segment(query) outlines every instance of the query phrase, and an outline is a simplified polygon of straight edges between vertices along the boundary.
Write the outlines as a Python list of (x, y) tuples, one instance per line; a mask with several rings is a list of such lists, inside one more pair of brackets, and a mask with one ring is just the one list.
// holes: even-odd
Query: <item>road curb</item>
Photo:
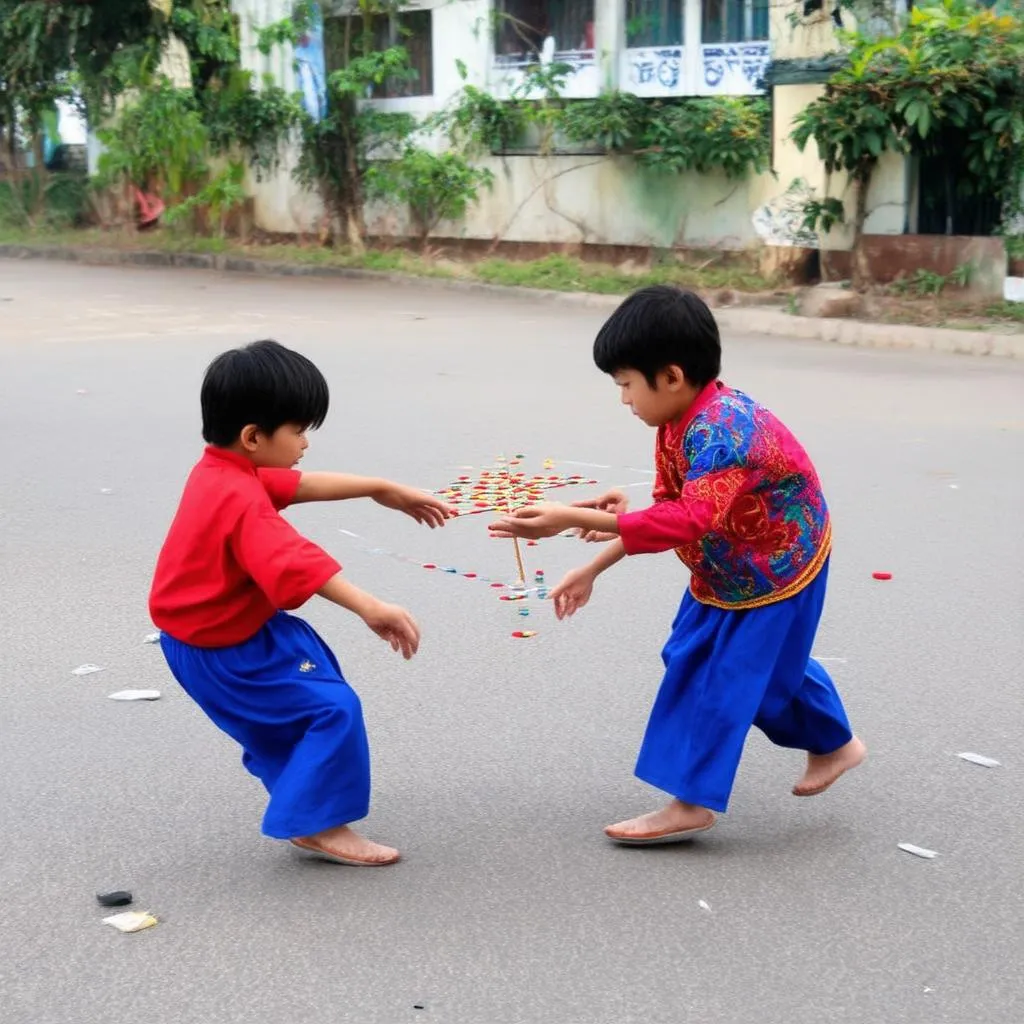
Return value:
[[(85, 247), (0, 244), (0, 260), (52, 260), (90, 265), (193, 269), (259, 275), (368, 280), (493, 295), (524, 297), (544, 301), (610, 310), (622, 301), (623, 296), (558, 291), (497, 285), (486, 282), (340, 267), (283, 263), (219, 254), (153, 251), (130, 251)], [(800, 317), (769, 306), (716, 307), (715, 316), (724, 331), (804, 339), (867, 348), (928, 351), (1024, 360), (1024, 333), (999, 333), (876, 323), (844, 319), (823, 319)]]

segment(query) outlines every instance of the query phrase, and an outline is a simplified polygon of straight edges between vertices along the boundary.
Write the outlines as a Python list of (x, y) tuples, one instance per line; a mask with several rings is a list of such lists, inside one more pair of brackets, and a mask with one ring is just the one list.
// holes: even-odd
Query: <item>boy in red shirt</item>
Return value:
[(201, 393), (205, 454), (191, 472), (157, 564), (150, 596), (151, 619), (161, 631), (161, 646), (174, 677), (214, 723), (243, 747), (243, 765), (264, 784), (270, 796), (262, 831), (333, 862), (355, 865), (385, 865), (400, 859), (397, 850), (370, 841), (348, 826), (368, 813), (370, 780), (368, 744), (358, 697), (345, 680), (331, 650), (306, 622), (288, 613), (316, 594), (360, 616), (368, 627), (408, 659), (415, 655), (421, 634), (407, 610), (383, 602), (345, 580), (338, 561), (299, 534), (278, 512), (292, 503), (369, 497), (434, 529), (454, 513), (443, 503), (419, 490), (382, 480), (334, 473), (303, 473), (294, 468), (307, 448), (306, 430), (321, 427), (329, 408), (329, 391), (324, 377), (309, 359), (272, 341), (261, 341), (220, 355), (207, 369)]
[(608, 548), (589, 565), (571, 572), (550, 594), (559, 620), (587, 604), (597, 577), (626, 556), (674, 550), (692, 576), (663, 653), (665, 672), (636, 765), (636, 776), (674, 797), (663, 809), (606, 827), (606, 835), (621, 844), (638, 845), (682, 841), (711, 828), (727, 806), (747, 732), (755, 725), (775, 744), (807, 751), (807, 769), (792, 790), (797, 797), (819, 794), (863, 760), (866, 746), (852, 733), (841, 699), (823, 666), (810, 656), (825, 596), (832, 536), (830, 516), (814, 466), (796, 438), (770, 411), (719, 380), (721, 349), (718, 328), (708, 307), (694, 294), (660, 285), (638, 291), (623, 302), (602, 328), (594, 343), (594, 361), (620, 388), (622, 402), (656, 432), (654, 505), (629, 513), (625, 496), (617, 491), (575, 507), (551, 504), (521, 509), (491, 525), (494, 536), (540, 538), (576, 528), (586, 539), (608, 542)]

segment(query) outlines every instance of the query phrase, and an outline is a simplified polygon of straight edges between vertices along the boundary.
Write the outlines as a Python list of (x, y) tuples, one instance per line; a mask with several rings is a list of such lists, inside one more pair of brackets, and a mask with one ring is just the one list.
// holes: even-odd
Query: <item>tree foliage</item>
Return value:
[(399, 159), (378, 161), (368, 168), (366, 181), (368, 198), (389, 201), (397, 200), (408, 205), (421, 245), (425, 249), (430, 236), (442, 220), (461, 218), (476, 199), (481, 188), (490, 186), (494, 175), (487, 169), (472, 166), (458, 153), (452, 151), (436, 154), (422, 147), (408, 145)]
[(538, 151), (544, 155), (562, 142), (595, 147), (607, 154), (632, 157), (642, 167), (669, 173), (721, 173), (732, 179), (765, 169), (770, 153), (770, 106), (764, 99), (735, 97), (650, 100), (619, 91), (607, 92), (592, 100), (564, 101), (549, 81), (549, 91), (539, 100), (533, 99), (538, 90), (529, 80), (506, 101), (498, 101), (485, 91), (467, 83), (456, 101), (439, 119), (453, 143), (477, 152), (504, 153), (517, 148), (531, 126), (539, 125), (542, 131)]
[(853, 228), (859, 239), (867, 213), (867, 191), (880, 157), (886, 152), (926, 156), (961, 154), (971, 175), (959, 187), (978, 196), (997, 196), (1008, 216), (1019, 209), (1024, 181), (1024, 18), (1019, 10), (990, 10), (971, 0), (935, 0), (913, 8), (897, 34), (877, 41), (855, 34), (850, 37), (850, 62), (830, 79), (821, 98), (808, 105), (797, 117), (793, 139), (802, 150), (813, 138), (828, 173), (846, 172), (854, 182), (856, 198)]

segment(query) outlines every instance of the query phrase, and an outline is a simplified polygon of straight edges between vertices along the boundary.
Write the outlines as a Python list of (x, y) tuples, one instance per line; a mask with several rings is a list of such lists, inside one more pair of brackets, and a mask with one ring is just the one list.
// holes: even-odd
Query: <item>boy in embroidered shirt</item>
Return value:
[(831, 523), (816, 471), (794, 436), (765, 408), (719, 381), (721, 349), (718, 329), (710, 310), (696, 295), (660, 285), (638, 291), (624, 301), (599, 332), (594, 345), (594, 361), (620, 388), (622, 402), (656, 432), (654, 506), (629, 513), (625, 496), (617, 491), (572, 507), (550, 504), (521, 509), (491, 525), (494, 536), (537, 539), (575, 528), (585, 540), (608, 542), (608, 547), (589, 565), (570, 573), (550, 594), (559, 620), (586, 605), (597, 576), (627, 555), (675, 550), (692, 575), (663, 654), (666, 669), (636, 765), (636, 776), (674, 797), (664, 809), (606, 827), (606, 835), (622, 844), (639, 845), (679, 841), (709, 829), (726, 809), (747, 732), (755, 724), (777, 745), (807, 750), (807, 767), (792, 793), (801, 797), (821, 793), (866, 756), (864, 744), (852, 734), (842, 703), (826, 671), (810, 655), (824, 600), (831, 543)]
[(150, 611), (172, 674), (210, 719), (243, 747), (243, 765), (264, 784), (270, 796), (262, 831), (331, 861), (355, 865), (384, 865), (399, 860), (398, 851), (368, 840), (348, 826), (369, 813), (369, 752), (359, 699), (344, 678), (332, 651), (306, 622), (287, 613), (317, 594), (352, 612), (407, 659), (415, 655), (421, 634), (407, 610), (382, 602), (346, 580), (337, 561), (298, 533), (278, 512), (291, 503), (369, 497), (434, 529), (453, 514), (447, 506), (421, 491), (383, 480), (332, 473), (303, 473), (294, 468), (307, 448), (306, 430), (322, 425), (330, 405), (327, 382), (311, 361), (271, 340), (223, 353), (208, 367), (200, 393), (206, 451), (191, 473), (158, 561), (150, 596)]

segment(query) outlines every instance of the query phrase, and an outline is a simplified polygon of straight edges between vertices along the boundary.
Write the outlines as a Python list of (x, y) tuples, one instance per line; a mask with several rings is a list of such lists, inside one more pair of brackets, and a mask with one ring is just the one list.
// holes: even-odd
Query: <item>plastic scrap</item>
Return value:
[(101, 906), (110, 908), (126, 906), (132, 903), (133, 899), (131, 892), (127, 891), (115, 891), (111, 892), (97, 894), (96, 899)]
[(146, 634), (143, 640), (143, 644), (158, 644), (160, 641), (161, 634), (158, 632)]
[(959, 758), (974, 764), (989, 768), (999, 767), (1001, 763), (997, 760), (976, 753), (968, 752), (963, 752), (958, 754)]
[(915, 856), (926, 859), (933, 859), (940, 855), (935, 851), (925, 849), (909, 843), (899, 843), (898, 848)]
[(78, 676), (83, 676), (95, 673), (103, 670), (101, 666), (89, 663), (85, 663), (72, 670), (72, 674)]
[(885, 581), (893, 579), (892, 573), (878, 571), (880, 572), (873, 572), (872, 575), (875, 580)]
[(711, 912), (711, 906), (704, 900), (702, 899), (698, 901), (698, 906), (702, 909), (708, 912)]
[(109, 699), (121, 701), (154, 701), (160, 699), (162, 693), (158, 690), (130, 689), (116, 692), (108, 695)]
[(107, 924), (124, 933), (131, 933), (139, 931), (155, 926), (158, 922), (157, 918), (148, 912), (126, 912), (102, 919), (103, 923)]

